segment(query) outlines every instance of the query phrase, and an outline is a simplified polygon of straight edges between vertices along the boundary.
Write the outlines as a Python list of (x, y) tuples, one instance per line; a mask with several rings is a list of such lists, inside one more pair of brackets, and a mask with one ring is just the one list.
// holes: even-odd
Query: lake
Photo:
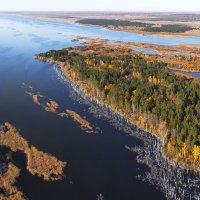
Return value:
[[(200, 45), (200, 37), (172, 38), (166, 38), (107, 30), (100, 27), (83, 26), (61, 22), (53, 22), (45, 20), (34, 19), (5, 15), (0, 15), (0, 90), (1, 94), (0, 101), (0, 122), (2, 123), (7, 121), (14, 125), (28, 141), (39, 149), (52, 154), (62, 160), (68, 162), (65, 172), (66, 178), (60, 181), (52, 182), (45, 182), (40, 178), (32, 175), (24, 168), (24, 157), (16, 157), (16, 161), (22, 168), (22, 172), (17, 184), (30, 200), (42, 200), (46, 199), (53, 200), (57, 199), (82, 200), (96, 200), (98, 194), (102, 194), (106, 200), (145, 200), (149, 198), (156, 200), (161, 200), (166, 198), (160, 188), (145, 181), (141, 181), (137, 176), (146, 173), (150, 170), (146, 165), (138, 163), (136, 159), (136, 153), (126, 150), (125, 145), (133, 147), (143, 147), (143, 141), (136, 137), (131, 136), (122, 129), (118, 129), (109, 121), (95, 115), (90, 111), (91, 105), (85, 101), (80, 102), (81, 97), (75, 93), (69, 82), (63, 79), (56, 67), (33, 58), (36, 53), (43, 52), (52, 49), (57, 49), (79, 44), (79, 42), (71, 43), (74, 35), (79, 35), (87, 37), (99, 37), (111, 40), (118, 40), (134, 42), (143, 42), (170, 45), (195, 43)], [(98, 128), (97, 133), (90, 135), (87, 134), (70, 118), (63, 119), (52, 113), (47, 112), (40, 107), (34, 104), (31, 98), (27, 95), (22, 87), (23, 83), (31, 85), (34, 89), (47, 97), (57, 101), (61, 110), (68, 109), (72, 109), (88, 120), (93, 125)], [(132, 127), (132, 132), (139, 132), (137, 128)]]

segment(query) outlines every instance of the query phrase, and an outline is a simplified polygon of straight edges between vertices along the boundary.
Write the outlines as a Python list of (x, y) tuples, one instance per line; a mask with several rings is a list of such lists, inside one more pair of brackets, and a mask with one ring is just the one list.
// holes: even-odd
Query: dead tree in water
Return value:
[(97, 195), (97, 200), (104, 200), (104, 197), (101, 193)]

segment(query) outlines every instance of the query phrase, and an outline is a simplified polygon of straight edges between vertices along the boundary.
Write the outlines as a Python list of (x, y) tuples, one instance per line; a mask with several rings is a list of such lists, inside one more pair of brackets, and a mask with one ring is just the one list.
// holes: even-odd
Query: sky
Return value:
[(200, 0), (0, 0), (0, 11), (184, 11), (200, 11)]

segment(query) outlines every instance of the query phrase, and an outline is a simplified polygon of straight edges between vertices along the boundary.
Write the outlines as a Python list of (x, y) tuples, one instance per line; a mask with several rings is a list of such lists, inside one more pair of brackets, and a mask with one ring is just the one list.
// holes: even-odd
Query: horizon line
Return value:
[(157, 11), (158, 10), (152, 11), (143, 11), (145, 10), (138, 11), (140, 10), (136, 11), (129, 11), (115, 10), (117, 11), (113, 10), (109, 11), (110, 10), (100, 10), (102, 11), (98, 10), (0, 10), (0, 12), (85, 12), (83, 13), (91, 12), (102, 13), (100, 12), (115, 13), (199, 13), (200, 15), (200, 9), (199, 11), (195, 10), (193, 11), (189, 10), (185, 11), (187, 10), (179, 11), (170, 10), (168, 11), (165, 10), (161, 11), (163, 10)]

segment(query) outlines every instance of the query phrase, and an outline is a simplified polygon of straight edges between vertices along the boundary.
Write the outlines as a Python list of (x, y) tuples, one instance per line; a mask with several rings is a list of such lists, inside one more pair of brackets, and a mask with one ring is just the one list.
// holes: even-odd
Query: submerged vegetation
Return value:
[(46, 111), (54, 113), (56, 113), (56, 112), (59, 107), (58, 103), (57, 102), (52, 100), (53, 99), (47, 99), (43, 94), (42, 96), (39, 92), (35, 92), (33, 89), (33, 87), (24, 83), (23, 82), (22, 87), (26, 89), (26, 94), (27, 94), (32, 97), (33, 102), (38, 105), (43, 107)]
[(26, 199), (23, 193), (15, 186), (14, 185), (16, 182), (16, 180), (20, 174), (20, 169), (13, 164), (14, 163), (9, 162), (7, 166), (6, 172), (0, 175), (0, 187), (3, 191), (0, 195), (0, 199), (3, 200), (24, 200)]
[(0, 138), (1, 152), (1, 156), (0, 163), (1, 161), (0, 172), (0, 188), (1, 192), (0, 197), (1, 200), (23, 200), (27, 199), (25, 195), (15, 184), (17, 183), (17, 179), (20, 175), (20, 168), (14, 164), (15, 160), (13, 154), (23, 153), (26, 157), (26, 167), (29, 172), (34, 175), (40, 176), (46, 181), (52, 181), (61, 179), (63, 176), (63, 170), (66, 164), (65, 162), (60, 161), (55, 157), (51, 155), (38, 150), (36, 147), (30, 145), (20, 134), (16, 129), (16, 128), (9, 123), (4, 123), (6, 124), (1, 125), (0, 132)]
[(22, 137), (15, 127), (8, 123), (5, 123), (4, 128), (5, 129), (0, 131), (0, 144), (4, 146), (8, 147), (14, 152), (20, 151), (24, 153), (26, 155), (27, 161), (27, 169), (31, 174), (40, 176), (41, 177), (45, 180), (49, 181), (50, 180), (56, 180), (61, 179), (61, 178), (63, 174), (63, 168), (65, 167), (66, 163), (59, 160), (55, 157), (51, 155), (38, 150), (35, 146), (30, 146), (26, 140)]
[(27, 152), (27, 169), (34, 175), (39, 175), (37, 176), (43, 177), (43, 179), (47, 181), (52, 180), (58, 180), (62, 178), (63, 172), (63, 168), (65, 167), (66, 163), (58, 160), (57, 158), (53, 156), (38, 150), (36, 147), (32, 146), (31, 146)]
[(93, 129), (93, 128), (88, 121), (84, 119), (78, 114), (74, 111), (72, 110), (67, 109), (66, 112), (69, 116), (71, 116), (74, 120), (75, 121), (80, 124), (82, 128), (86, 130), (87, 132), (91, 132)]
[(91, 126), (90, 122), (89, 122), (85, 119), (80, 116), (79, 114), (72, 110), (67, 109), (65, 112), (59, 113), (57, 114), (61, 117), (68, 117), (70, 116), (74, 121), (78, 123), (83, 130), (88, 133), (92, 133), (94, 131), (92, 126)]
[(163, 146), (162, 151), (167, 158), (185, 168), (200, 171), (200, 163), (200, 124), (199, 120), (200, 116), (200, 86), (198, 82), (186, 77), (178, 76), (169, 72), (166, 63), (154, 60), (146, 59), (145, 55), (137, 54), (132, 54), (130, 49), (107, 47), (101, 45), (95, 45), (83, 46), (59, 50), (52, 50), (48, 52), (39, 54), (36, 57), (43, 60), (59, 64), (63, 74), (69, 78), (82, 88), (86, 94), (99, 103), (109, 106), (113, 110), (124, 117), (130, 122), (152, 133), (159, 138)]
[(58, 110), (59, 105), (57, 104), (58, 103), (52, 100), (49, 100), (49, 102), (46, 102), (46, 105), (45, 110), (51, 112), (56, 112), (57, 108)]
[(30, 96), (32, 97), (34, 103), (40, 106), (45, 110), (48, 112), (50, 112), (54, 113), (63, 118), (66, 117), (71, 117), (74, 121), (78, 123), (83, 130), (88, 133), (92, 133), (94, 131), (92, 126), (91, 125), (87, 120), (82, 117), (77, 113), (75, 111), (71, 110), (68, 109), (64, 111), (59, 113), (58, 111), (59, 105), (57, 102), (51, 99), (47, 99), (44, 95), (42, 95), (38, 92), (36, 92), (34, 91), (32, 86), (25, 84), (21, 85), (27, 90), (26, 93)]

